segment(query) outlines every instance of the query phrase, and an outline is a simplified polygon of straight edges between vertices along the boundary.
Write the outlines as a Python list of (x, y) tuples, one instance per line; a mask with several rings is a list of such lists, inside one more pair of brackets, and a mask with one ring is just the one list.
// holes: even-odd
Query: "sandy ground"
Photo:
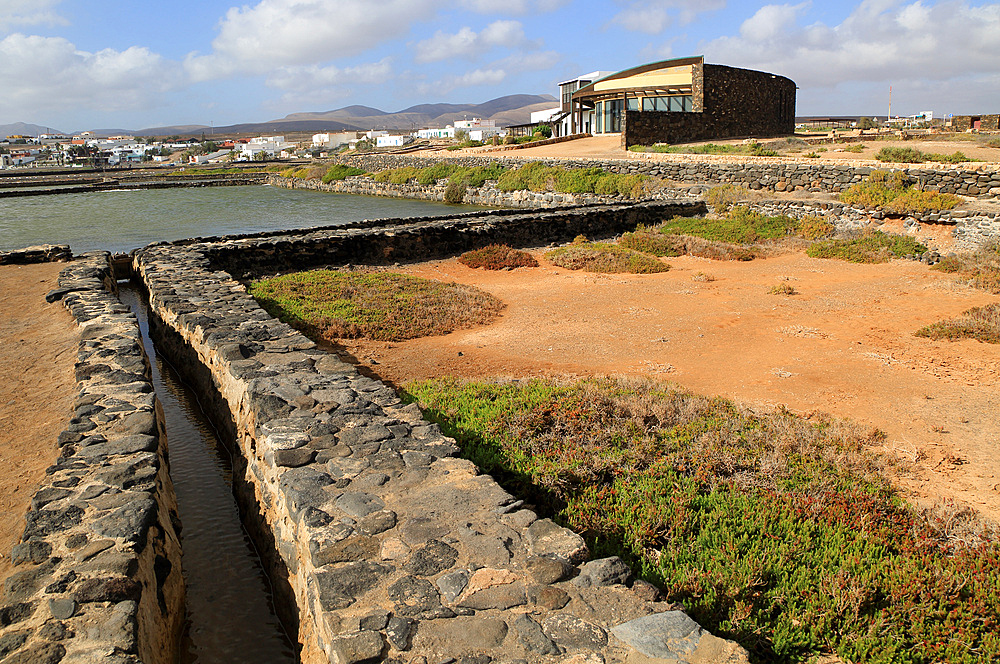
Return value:
[(58, 274), (64, 264), (51, 263), (25, 266), (0, 266), (0, 578), (5, 578), (11, 571), (9, 554), (23, 532), (25, 515), (46, 468), (53, 463), (57, 455), (57, 438), (70, 417), (75, 389), (74, 366), (78, 344), (77, 328), (71, 316), (61, 303), (47, 304), (43, 296), (55, 286)]
[[(669, 260), (675, 269), (658, 275), (603, 275), (569, 271), (546, 264), (537, 251), (542, 267), (496, 272), (469, 269), (451, 259), (402, 267), (402, 271), (429, 278), (471, 284), (495, 294), (509, 305), (500, 319), (490, 326), (399, 343), (350, 342), (344, 352), (392, 383), (439, 376), (502, 377), (638, 374), (674, 382), (699, 393), (728, 396), (750, 404), (783, 405), (797, 412), (823, 411), (877, 426), (888, 434), (887, 451), (913, 466), (898, 482), (917, 503), (929, 504), (940, 498), (957, 499), (1000, 521), (1000, 420), (1000, 347), (975, 341), (937, 342), (912, 336), (918, 327), (998, 299), (915, 262), (899, 261), (884, 265), (860, 265), (809, 258), (798, 252), (747, 263), (718, 262), (686, 256)], [(799, 294), (789, 296), (769, 295), (771, 286), (790, 283)], [(715, 278), (702, 283), (692, 278), (701, 271)]]
[[(708, 155), (688, 155), (673, 153), (630, 153), (622, 150), (619, 135), (589, 137), (550, 145), (506, 151), (496, 151), (489, 147), (473, 148), (457, 152), (440, 151), (419, 153), (423, 155), (438, 157), (451, 156), (462, 153), (531, 158), (639, 159), (651, 161), (681, 161), (691, 159), (715, 161), (749, 161), (746, 156)], [(878, 166), (881, 162), (874, 161), (876, 153), (883, 147), (911, 147), (926, 153), (952, 154), (958, 150), (970, 158), (993, 164), (1000, 162), (1000, 148), (988, 148), (973, 141), (959, 140), (874, 140), (863, 140), (866, 149), (859, 154), (842, 151), (850, 144), (827, 144), (808, 147), (799, 152), (771, 158), (756, 158), (752, 161), (800, 161), (808, 163), (837, 162), (863, 162), (867, 165)], [(804, 155), (817, 150), (818, 158), (808, 158)], [(712, 141), (718, 144), (739, 143), (743, 141)], [(770, 143), (777, 139), (759, 139), (763, 143)]]

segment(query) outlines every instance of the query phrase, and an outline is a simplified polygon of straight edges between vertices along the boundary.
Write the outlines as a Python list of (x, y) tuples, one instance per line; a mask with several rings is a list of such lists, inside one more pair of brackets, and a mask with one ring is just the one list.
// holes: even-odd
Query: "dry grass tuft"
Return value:
[(538, 263), (536, 259), (525, 251), (514, 249), (507, 245), (494, 244), (483, 248), (464, 253), (459, 257), (458, 262), (472, 268), (479, 268), (491, 270), (513, 269), (521, 267), (537, 267)]
[(650, 274), (668, 271), (671, 266), (647, 254), (611, 244), (585, 241), (579, 242), (575, 240), (573, 244), (552, 250), (545, 254), (545, 258), (557, 266), (573, 270), (582, 270), (590, 272), (611, 273)]
[(916, 336), (929, 338), (935, 340), (945, 339), (951, 341), (955, 341), (963, 339), (975, 339), (982, 342), (995, 344), (1000, 343), (1000, 304), (995, 303), (980, 307), (976, 307), (963, 312), (960, 317), (946, 321), (940, 321), (924, 327), (916, 332)]

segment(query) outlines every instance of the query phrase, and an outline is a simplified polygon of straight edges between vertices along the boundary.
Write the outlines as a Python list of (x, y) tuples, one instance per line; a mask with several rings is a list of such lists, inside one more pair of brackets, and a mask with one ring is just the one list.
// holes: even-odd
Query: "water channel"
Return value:
[(371, 197), (254, 185), (248, 186), (161, 189), (73, 193), (43, 196), (0, 198), (0, 251), (41, 244), (69, 244), (74, 253), (98, 250), (125, 253), (153, 242), (196, 237), (326, 226), (377, 218), (443, 215), (474, 210), (479, 208), (416, 200)]
[[(147, 305), (141, 293), (123, 283), (119, 295), (137, 316), (147, 354), (151, 360), (154, 388), (164, 410), (172, 480), (175, 488), (181, 525), (182, 567), (186, 585), (186, 617), (180, 664), (279, 664), (295, 662), (297, 649), (275, 614), (271, 586), (250, 536), (244, 530), (233, 488), (232, 458), (198, 403), (197, 398), (165, 359), (159, 356), (149, 334)], [(0, 199), (0, 250), (43, 244), (69, 244), (75, 254), (99, 249), (121, 254), (153, 242), (195, 237), (337, 225), (359, 220), (392, 217), (447, 215), (479, 208), (422, 201), (358, 196), (259, 186), (240, 186), (154, 190), (97, 192)]]
[(141, 293), (120, 283), (120, 299), (137, 315), (146, 352), (151, 361), (154, 388), (164, 410), (171, 476), (175, 489), (181, 523), (182, 566), (186, 587), (187, 604), (184, 636), (181, 646), (181, 664), (280, 664), (295, 662), (295, 650), (274, 612), (270, 584), (251, 539), (243, 528), (232, 486), (232, 462), (230, 453), (201, 409), (195, 395), (180, 379), (171, 365), (158, 355), (149, 334), (148, 307)]

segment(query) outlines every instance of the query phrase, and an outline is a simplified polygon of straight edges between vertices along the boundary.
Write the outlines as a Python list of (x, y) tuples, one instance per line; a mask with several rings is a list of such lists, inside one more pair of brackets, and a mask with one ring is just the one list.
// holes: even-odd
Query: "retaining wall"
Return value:
[(154, 245), (136, 253), (135, 267), (147, 289), (158, 335), (169, 340), (163, 346), (191, 376), (234, 439), (244, 464), (236, 470), (244, 498), (256, 505), (257, 529), (272, 550), (265, 552), (288, 604), (295, 607), (302, 662), (358, 662), (366, 660), (422, 662), (545, 662), (560, 654), (566, 662), (747, 661), (744, 650), (707, 633), (675, 606), (658, 602), (655, 588), (632, 579), (631, 571), (617, 558), (586, 562), (587, 550), (581, 537), (529, 511), (471, 463), (457, 458), (456, 444), (382, 383), (366, 377), (260, 309), (225, 269), (273, 271), (310, 264), (428, 258), (469, 246), (518, 237), (538, 244), (605, 223), (625, 228), (672, 207), (659, 204), (626, 209), (586, 208), (571, 213), (534, 215), (533, 225), (519, 215), (394, 224), (180, 245)]
[(629, 159), (546, 159), (505, 156), (471, 156), (434, 158), (405, 155), (368, 154), (340, 156), (336, 161), (372, 172), (405, 166), (424, 167), (438, 160), (465, 166), (483, 165), (494, 162), (513, 167), (532, 161), (543, 161), (568, 168), (598, 167), (614, 173), (640, 173), (683, 183), (710, 184), (733, 183), (745, 185), (751, 189), (782, 192), (799, 190), (838, 193), (868, 177), (874, 169), (900, 170), (925, 189), (988, 199), (1000, 198), (1000, 170), (995, 164), (972, 167), (967, 165), (931, 167), (900, 164), (858, 165), (787, 161), (766, 157), (741, 157), (737, 163), (728, 158), (715, 159), (696, 155), (672, 155), (645, 159), (637, 156)]
[(81, 336), (76, 367), (77, 395), (72, 418), (58, 440), (60, 455), (33, 498), (22, 538), (11, 554), (17, 570), (4, 581), (3, 605), (0, 609), (0, 656), (5, 664), (72, 662), (171, 664), (175, 661), (184, 617), (184, 583), (182, 579), (175, 496), (168, 472), (163, 418), (150, 380), (150, 371), (135, 316), (116, 299), (106, 252), (95, 252), (73, 262), (59, 274), (59, 288), (48, 295), (51, 302), (60, 297), (77, 321)]

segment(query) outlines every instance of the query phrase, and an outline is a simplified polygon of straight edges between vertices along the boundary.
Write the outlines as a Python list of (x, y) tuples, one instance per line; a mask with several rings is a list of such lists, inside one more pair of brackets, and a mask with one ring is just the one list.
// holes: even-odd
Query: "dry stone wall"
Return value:
[(115, 296), (106, 253), (98, 252), (74, 261), (60, 274), (58, 288), (48, 295), (52, 302), (60, 297), (77, 321), (81, 336), (76, 367), (77, 393), (72, 417), (58, 440), (60, 455), (33, 498), (21, 541), (10, 554), (17, 570), (4, 581), (3, 604), (0, 608), (0, 658), (6, 664), (51, 664), (62, 661), (120, 664), (170, 664), (176, 658), (184, 610), (176, 505), (167, 465), (167, 451), (162, 421), (135, 317)]
[[(790, 191), (840, 192), (868, 177), (876, 167), (794, 161), (784, 161), (777, 158), (740, 158), (739, 162), (728, 158), (713, 159), (694, 155), (670, 155), (664, 159), (645, 159), (638, 157), (624, 159), (543, 159), (546, 163), (571, 168), (597, 167), (609, 172), (647, 174), (681, 183), (714, 185), (725, 183), (741, 184), (756, 190), (785, 192)], [(926, 189), (986, 199), (1000, 198), (1000, 171), (995, 164), (984, 164), (974, 168), (960, 165), (932, 168), (894, 164), (885, 164), (877, 167), (904, 171), (914, 182)], [(539, 160), (520, 157), (483, 155), (438, 159), (408, 155), (371, 154), (340, 156), (339, 162), (373, 172), (405, 166), (424, 167), (438, 160), (465, 166), (484, 165), (493, 162), (512, 167)]]
[[(285, 269), (306, 262), (385, 258), (386, 248), (406, 249), (407, 257), (431, 257), (465, 244), (525, 235), (524, 221), (511, 214), (507, 218), (393, 225), (178, 245), (151, 246), (135, 254), (135, 268), (146, 288), (162, 345), (215, 410), (233, 439), (245, 464), (236, 470), (246, 499), (256, 505), (258, 538), (269, 542), (271, 567), (296, 614), (302, 662), (495, 662), (599, 664), (617, 662), (746, 662), (746, 653), (736, 645), (711, 635), (676, 607), (659, 601), (655, 588), (633, 578), (630, 569), (617, 557), (587, 562), (586, 544), (579, 536), (535, 514), (457, 454), (456, 444), (382, 383), (366, 377), (265, 312), (222, 267)], [(575, 233), (572, 218), (553, 214), (529, 229), (534, 239)], [(634, 226), (641, 217), (624, 210), (578, 210), (577, 226), (619, 213)]]

